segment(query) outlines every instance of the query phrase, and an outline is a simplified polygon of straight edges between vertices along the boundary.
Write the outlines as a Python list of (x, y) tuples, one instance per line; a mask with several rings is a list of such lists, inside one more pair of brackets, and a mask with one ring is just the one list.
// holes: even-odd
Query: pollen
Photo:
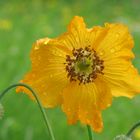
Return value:
[(73, 49), (71, 57), (70, 55), (66, 55), (66, 60), (65, 67), (67, 72), (67, 76), (70, 80), (71, 81), (79, 81), (79, 84), (83, 83), (84, 84), (92, 82), (96, 79), (98, 74), (104, 74), (103, 71), (104, 67), (103, 63), (104, 61), (99, 58), (95, 50), (91, 49), (91, 46), (87, 46), (89, 47), (75, 49), (75, 48)]

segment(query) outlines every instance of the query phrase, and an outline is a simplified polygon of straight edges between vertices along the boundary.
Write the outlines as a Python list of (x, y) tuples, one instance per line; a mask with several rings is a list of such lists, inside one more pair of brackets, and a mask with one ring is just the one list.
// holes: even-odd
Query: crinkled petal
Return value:
[(62, 94), (63, 96), (63, 102), (62, 106), (63, 110), (67, 115), (69, 123), (72, 124), (79, 120), (84, 124), (89, 124), (94, 130), (95, 131), (100, 132), (102, 129), (103, 125), (101, 115), (101, 110), (106, 108), (111, 104), (112, 96), (109, 89), (106, 84), (102, 79), (98, 78), (99, 79), (96, 79), (94, 83), (90, 83), (85, 85), (81, 84), (80, 86), (78, 82), (73, 82), (68, 85), (64, 90)]
[(75, 48), (83, 48), (88, 47), (92, 48), (98, 46), (98, 45), (102, 40), (106, 34), (108, 30), (108, 29), (98, 26), (96, 26), (90, 29), (86, 28), (85, 22), (84, 21), (82, 17), (75, 16), (71, 22), (68, 27), (68, 31), (62, 35), (57, 38), (56, 37), (57, 43), (58, 44), (62, 46), (66, 46), (64, 47), (72, 51)]
[[(34, 45), (31, 52), (32, 69), (24, 78), (21, 82), (30, 85), (37, 93), (40, 99), (45, 107), (51, 107), (61, 104), (62, 99), (60, 94), (62, 89), (65, 87), (68, 81), (64, 63), (65, 63), (65, 58), (67, 53), (66, 50), (65, 50), (59, 46), (51, 45), (50, 40), (51, 39), (46, 38), (44, 39), (38, 40)], [(26, 93), (32, 98), (33, 98), (31, 92), (24, 88), (23, 87), (19, 87), (18, 89), (17, 87), (17, 92), (21, 92), (22, 91)]]
[(108, 31), (108, 29), (103, 27), (97, 26), (92, 27), (94, 28), (88, 29), (88, 35), (87, 40), (92, 48), (95, 50), (96, 50), (96, 49), (100, 44), (102, 42)]
[(106, 24), (106, 27), (105, 25), (104, 29), (106, 33), (104, 36), (103, 35), (100, 41), (100, 44), (98, 45), (94, 48), (100, 56), (104, 61), (109, 60), (107, 61), (113, 60), (110, 58), (113, 58), (114, 61), (116, 57), (117, 58), (122, 58), (130, 60), (131, 59), (135, 56), (134, 55), (131, 50), (133, 48), (134, 44), (132, 37), (129, 32), (127, 27), (125, 25), (121, 24)]
[(132, 64), (129, 64), (129, 67), (124, 71), (116, 73), (114, 72), (113, 71), (107, 74), (105, 74), (105, 78), (112, 91), (112, 95), (116, 97), (120, 96), (124, 96), (130, 98), (131, 98), (135, 95), (139, 93), (140, 93), (140, 77), (137, 70), (136, 70)]
[(68, 27), (68, 31), (64, 34), (57, 38), (58, 43), (72, 50), (74, 49), (72, 48), (79, 48), (83, 47), (82, 48), (86, 47), (90, 45), (89, 42), (89, 32), (86, 28), (86, 26), (82, 17), (75, 16), (70, 23)]
[(109, 31), (107, 33), (102, 39), (102, 40), (98, 46), (96, 46), (95, 50), (96, 50), (100, 57), (104, 62), (104, 67), (103, 74), (104, 72), (104, 77), (108, 83), (112, 91), (112, 94), (115, 96), (120, 96), (133, 97), (136, 93), (140, 92), (140, 78), (135, 68), (133, 68), (131, 62), (134, 57), (134, 55), (132, 51), (134, 44), (132, 37), (129, 32), (127, 27), (121, 24), (106, 24), (105, 28)]

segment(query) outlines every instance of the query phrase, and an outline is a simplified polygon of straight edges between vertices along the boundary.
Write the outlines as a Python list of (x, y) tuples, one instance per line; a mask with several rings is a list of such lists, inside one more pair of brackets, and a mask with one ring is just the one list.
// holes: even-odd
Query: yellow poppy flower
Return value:
[[(132, 66), (131, 60), (135, 57), (131, 50), (134, 45), (132, 37), (129, 32), (127, 27), (121, 24), (105, 24), (105, 27), (96, 26), (90, 29), (87, 29), (82, 17), (75, 16), (68, 27), (68, 31), (62, 35), (57, 38), (53, 39), (46, 38), (38, 40), (33, 46), (31, 53), (32, 69), (24, 78), (21, 82), (29, 85), (37, 92), (40, 99), (45, 108), (49, 107), (62, 106), (63, 111), (66, 113), (69, 123), (72, 124), (80, 120), (83, 124), (87, 124), (91, 126), (95, 132), (99, 132), (102, 130), (103, 126), (101, 114), (102, 110), (110, 106), (112, 101), (112, 97), (125, 96), (130, 98), (140, 92), (140, 77), (136, 69)], [(32, 94), (26, 89), (22, 87), (17, 88), (17, 93), (22, 91), (26, 93), (33, 99)]]

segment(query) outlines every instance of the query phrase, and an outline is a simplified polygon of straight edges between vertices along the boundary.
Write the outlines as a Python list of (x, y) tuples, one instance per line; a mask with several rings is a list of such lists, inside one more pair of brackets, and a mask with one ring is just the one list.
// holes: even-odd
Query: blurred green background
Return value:
[[(66, 31), (67, 26), (71, 19), (76, 15), (83, 16), (88, 26), (91, 27), (94, 25), (102, 25), (106, 22), (120, 22), (128, 25), (130, 30), (133, 35), (135, 42), (135, 48), (132, 50), (136, 53), (136, 58), (134, 61), (134, 65), (140, 70), (140, 5), (140, 0), (88, 0), (84, 2), (77, 0), (23, 0), (0, 0), (0, 91), (1, 91), (11, 84), (18, 82), (29, 69), (30, 67), (29, 55), (32, 44), (37, 39), (45, 37), (55, 37)], [(0, 122), (0, 140), (49, 140), (49, 136), (46, 132), (44, 123), (40, 112), (37, 105), (33, 102), (24, 94), (15, 94), (15, 90), (9, 92), (10, 94), (6, 96), (2, 103), (5, 109), (5, 113), (4, 117)], [(121, 97), (114, 100), (112, 106), (103, 112), (104, 128), (103, 132), (99, 134), (94, 134), (94, 140), (112, 140), (118, 134), (126, 133), (129, 128), (137, 121), (140, 120), (140, 95), (131, 100)], [(86, 127), (78, 123), (77, 125), (69, 126), (67, 124), (65, 114), (58, 108), (54, 109), (48, 111), (48, 115), (57, 140), (88, 140), (88, 137)], [(134, 140), (140, 140), (140, 127), (134, 134)]]

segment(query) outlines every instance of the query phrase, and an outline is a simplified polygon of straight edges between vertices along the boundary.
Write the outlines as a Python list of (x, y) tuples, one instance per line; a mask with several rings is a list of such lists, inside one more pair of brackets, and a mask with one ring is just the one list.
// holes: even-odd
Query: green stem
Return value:
[(25, 84), (19, 83), (20, 84), (15, 84), (10, 86), (1, 93), (3, 94), (0, 94), (0, 101), (4, 95), (11, 89), (15, 87), (21, 86), (26, 88), (31, 91), (37, 102), (39, 107), (42, 114), (47, 128), (49, 132), (50, 136), (52, 140), (55, 140), (55, 138), (50, 124), (44, 109), (43, 108), (39, 99), (37, 95), (33, 89), (29, 86)]
[(93, 140), (92, 130), (91, 129), (89, 125), (87, 125), (88, 132), (89, 140)]
[(136, 128), (140, 126), (140, 121), (138, 122), (132, 126), (132, 127), (128, 132), (126, 135), (129, 137), (131, 137), (131, 135)]

